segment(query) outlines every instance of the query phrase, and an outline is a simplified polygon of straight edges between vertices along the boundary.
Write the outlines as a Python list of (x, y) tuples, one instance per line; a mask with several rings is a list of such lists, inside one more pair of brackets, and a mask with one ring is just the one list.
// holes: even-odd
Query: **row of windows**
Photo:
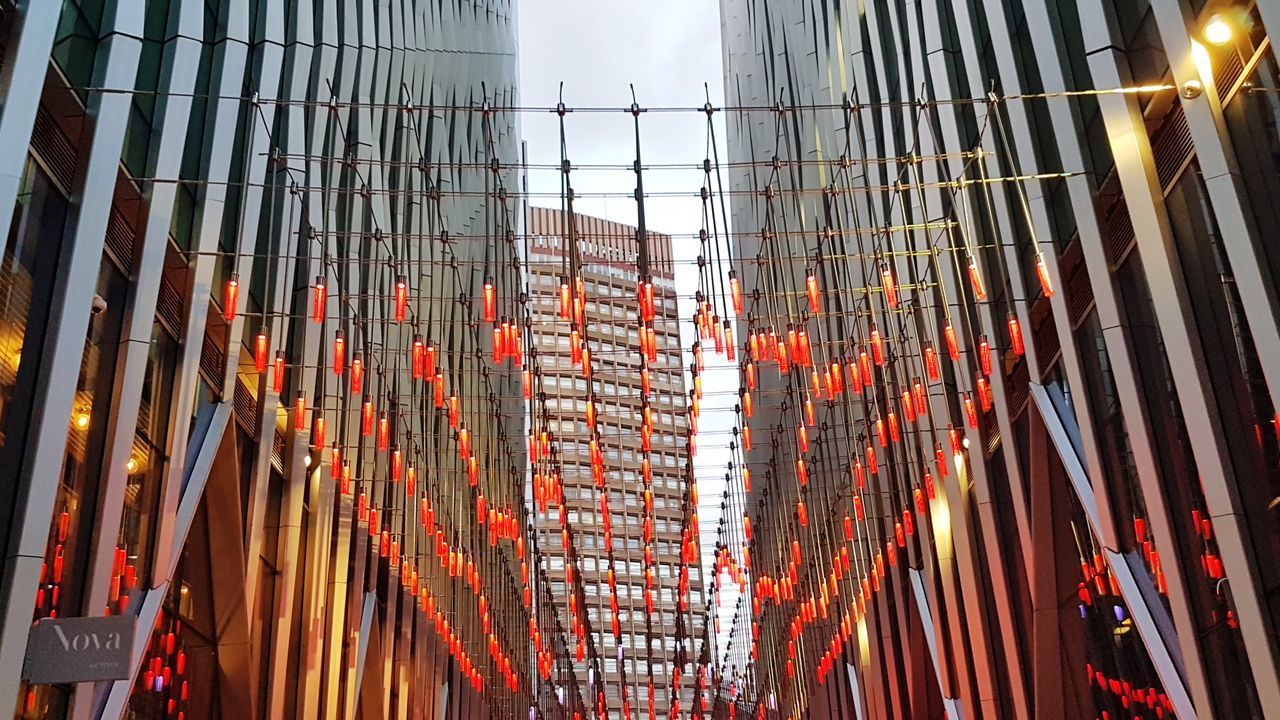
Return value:
[[(579, 565), (583, 573), (605, 572), (608, 568), (608, 559), (603, 557), (587, 556), (579, 558)], [(629, 573), (634, 576), (641, 576), (644, 570), (643, 562), (615, 559), (614, 568), (616, 574)], [(654, 566), (659, 578), (678, 578), (678, 566), (671, 563), (659, 563)], [(554, 573), (564, 569), (565, 558), (560, 555), (551, 555), (546, 558), (548, 572)], [(638, 552), (643, 545), (635, 538), (626, 538), (624, 543), (622, 538), (614, 538), (615, 550), (625, 544), (627, 548)], [(675, 543), (660, 543), (659, 557), (675, 557)], [(690, 567), (690, 581), (700, 576), (700, 571), (696, 565)]]
[[(552, 413), (568, 411), (574, 411), (585, 414), (587, 405), (586, 396), (569, 397), (553, 396), (546, 399), (545, 408)], [(629, 419), (640, 420), (641, 409), (637, 406), (606, 400), (597, 400), (596, 409), (603, 417), (629, 415)], [(677, 412), (653, 408), (652, 416), (655, 427), (674, 426), (677, 418), (683, 416), (683, 410)], [(612, 383), (596, 383), (603, 389), (601, 393), (604, 398), (618, 397), (619, 386)]]
[[(634, 276), (621, 279), (628, 284), (622, 285), (614, 283), (602, 283), (590, 278), (584, 279), (587, 296), (619, 298), (635, 298)], [(530, 284), (541, 287), (552, 288), (558, 292), (561, 280), (559, 274), (548, 274), (535, 270), (530, 277)], [(656, 300), (661, 301), (664, 306), (673, 308), (675, 304), (673, 297), (662, 293), (656, 293)], [(661, 290), (674, 290), (674, 282), (655, 279), (655, 286)]]

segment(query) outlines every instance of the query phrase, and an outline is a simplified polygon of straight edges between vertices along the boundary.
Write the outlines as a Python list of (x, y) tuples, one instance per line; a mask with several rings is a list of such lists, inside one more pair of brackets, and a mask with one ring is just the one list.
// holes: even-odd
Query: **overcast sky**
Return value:
[[(701, 107), (708, 99), (718, 108), (724, 102), (719, 0), (519, 0), (520, 102), (523, 107), (555, 107), (563, 81), (566, 107), (627, 108), (632, 102), (630, 84), (634, 84), (637, 103), (642, 107)], [(630, 198), (584, 198), (594, 192), (632, 193), (636, 183), (629, 167), (635, 156), (635, 122), (630, 114), (577, 112), (565, 116), (567, 155), (574, 165), (611, 164), (624, 166), (620, 171), (580, 170), (572, 174), (576, 211), (629, 224), (636, 223), (636, 203)], [(734, 403), (730, 395), (738, 388), (735, 370), (709, 367), (704, 377), (704, 401), (697, 462), (704, 569), (714, 548)], [(698, 112), (641, 114), (641, 151), (644, 164), (700, 164), (708, 155), (707, 116)], [(703, 225), (701, 200), (692, 196), (646, 200), (646, 222), (650, 230), (671, 235), (696, 235)], [(521, 117), (530, 163), (556, 165), (561, 161), (559, 119), (554, 113), (527, 113)], [(692, 317), (697, 239), (674, 239), (682, 319)], [(697, 193), (705, 177), (700, 170), (651, 170), (644, 173), (645, 192)], [(533, 205), (560, 208), (558, 172), (529, 170), (530, 191), (555, 195), (531, 199)], [(725, 161), (723, 116), (718, 114), (715, 133)], [(692, 343), (692, 326), (686, 321), (682, 327), (685, 349)], [(729, 616), (737, 594), (724, 595)], [(730, 630), (727, 616), (721, 634)], [(704, 354), (711, 366), (713, 353)]]

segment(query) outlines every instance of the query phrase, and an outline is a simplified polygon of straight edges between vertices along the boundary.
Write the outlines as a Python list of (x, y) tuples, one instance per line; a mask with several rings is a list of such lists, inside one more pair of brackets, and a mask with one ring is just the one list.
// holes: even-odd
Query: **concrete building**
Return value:
[[(572, 592), (585, 603), (584, 657), (575, 660), (575, 676), (599, 683), (584, 700), (587, 708), (598, 708), (593, 693), (603, 688), (608, 718), (647, 717), (651, 682), (654, 712), (663, 718), (677, 706), (683, 718), (693, 707), (697, 679), (690, 668), (703, 639), (702, 580), (697, 561), (685, 565), (680, 558), (691, 524), (685, 385), (671, 238), (647, 232), (650, 270), (654, 292), (654, 351), (646, 361), (637, 330), (642, 322), (637, 301), (637, 228), (578, 214), (531, 207), (528, 223), (528, 271), (532, 325), (542, 383), (532, 401), (531, 426), (536, 432), (549, 431), (558, 442), (560, 477), (573, 553), (563, 546), (555, 504), (536, 516), (541, 559), (563, 627), (572, 628), (567, 599)], [(560, 315), (561, 284), (570, 274), (570, 238), (577, 239), (577, 266), (586, 298), (581, 332)], [(601, 488), (592, 467), (592, 438), (598, 441), (603, 467)], [(575, 360), (577, 342), (589, 350), (590, 379)], [(651, 506), (646, 507), (645, 465), (649, 466)], [(567, 585), (566, 562), (574, 569), (574, 588)], [(687, 588), (681, 593), (681, 568), (688, 567)], [(651, 413), (649, 440), (644, 433), (645, 413)], [(612, 572), (617, 593), (614, 598), (607, 576)], [(613, 627), (615, 599), (618, 625)], [(624, 714), (624, 697), (631, 714)]]
[(1273, 1), (1019, 0), (1015, 2), (722, 0), (730, 154), (732, 177), (736, 254), (746, 305), (737, 325), (739, 339), (806, 330), (816, 372), (758, 360), (752, 447), (745, 458), (757, 481), (749, 502), (756, 612), (739, 612), (723, 667), (738, 667), (750, 688), (738, 711), (774, 717), (906, 718), (1265, 717), (1280, 706), (1280, 420), (1280, 252), (1277, 245), (1277, 60), (1268, 32), (1280, 29), (1280, 4)]
[[(286, 3), (262, 0), (2, 0), (0, 4), (0, 307), (0, 704), (22, 718), (524, 717), (531, 703), (527, 586), (521, 586), (524, 457), (518, 372), (509, 361), (494, 367), (478, 301), (486, 276), (496, 282), (498, 310), (514, 316), (519, 270), (511, 268), (523, 217), (502, 189), (519, 187), (516, 100), (515, 3), (505, 0)], [(31, 685), (19, 680), (34, 620), (108, 614), (139, 618), (125, 678), (77, 685)]]

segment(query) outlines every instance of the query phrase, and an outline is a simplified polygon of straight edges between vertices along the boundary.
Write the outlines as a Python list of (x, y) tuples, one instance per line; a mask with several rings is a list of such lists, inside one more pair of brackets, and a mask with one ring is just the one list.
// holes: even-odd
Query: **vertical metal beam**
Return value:
[(15, 150), (30, 145), (36, 115), (42, 93), (52, 47), (62, 8), (61, 3), (44, 0), (27, 0), (18, 3), (4, 55), (0, 60), (0, 148), (7, 148), (6, 152), (0, 154), (0, 238), (8, 238), (27, 153)]
[[(128, 296), (113, 393), (114, 405), (108, 425), (108, 437), (102, 465), (105, 482), (99, 492), (95, 529), (91, 542), (90, 565), (82, 610), (87, 615), (97, 614), (108, 603), (115, 552), (123, 515), (128, 478), (127, 464), (134, 450), (140, 406), (149, 360), (158, 299), (168, 247), (184, 147), (186, 142), (202, 36), (203, 4), (187, 0), (180, 0), (176, 13), (170, 16), (172, 34), (165, 43), (154, 122), (154, 135), (148, 160), (148, 174), (157, 180), (144, 187), (141, 234), (142, 239), (133, 283)], [(72, 718), (86, 719), (93, 706), (93, 685), (81, 684), (76, 689)]]
[[(91, 94), (86, 112), (89, 130), (77, 176), (73, 209), (64, 231), (64, 251), (52, 297), (49, 331), (41, 357), (42, 372), (37, 382), (30, 438), (17, 482), (19, 490), (14, 514), (15, 520), (0, 580), (0, 707), (16, 707), (16, 694), (23, 661), (63, 463), (76, 384), (66, 379), (78, 377), (90, 320), (90, 308), (102, 260), (105, 232), (112, 203), (131, 100), (140, 55), (143, 18), (143, 0), (122, 0), (109, 5), (104, 17), (98, 60), (93, 77), (95, 86), (106, 91)], [(49, 19), (42, 14), (33, 20), (41, 27)], [(16, 114), (12, 128), (15, 133), (20, 119)], [(38, 36), (27, 52), (35, 53)], [(23, 105), (17, 105), (14, 112), (24, 113)], [(24, 102), (25, 92), (19, 92), (18, 100)]]
[[(1082, 173), (1065, 180), (1107, 354), (1140, 487), (1146, 501), (1147, 517), (1158, 545), (1175, 544), (1175, 528), (1165, 496), (1145, 395), (1137, 371), (1137, 360), (1121, 311), (1122, 299), (1109, 263), (1096, 203), (1097, 181), (1092, 174)], [(1187, 664), (1187, 682), (1201, 717), (1211, 717), (1210, 694), (1203, 666), (1198, 629), (1191, 610), (1187, 573), (1180, 563), (1173, 562), (1164, 566), (1170, 606), (1177, 630), (1177, 640)], [(1046, 99), (1055, 142), (1064, 169), (1085, 169), (1087, 154), (1079, 139), (1083, 132), (1078, 101), (1060, 95)], [(1069, 85), (1064, 68), (1071, 67), (1067, 52), (1061, 42), (1033, 44), (1044, 91), (1057, 94), (1080, 86), (1082, 78)], [(1052, 23), (1046, 0), (1027, 0), (1024, 4), (1029, 32), (1035, 38), (1058, 38), (1062, 34)], [(1076, 343), (1069, 323), (1056, 326), (1064, 353)], [(1060, 287), (1064, 282), (1055, 253), (1045, 253), (1046, 263)], [(1065, 288), (1060, 288), (1053, 301), (1066, 304)]]
[(1267, 261), (1261, 246), (1264, 242), (1254, 218), (1231, 138), (1226, 126), (1219, 90), (1215, 85), (1210, 53), (1195, 38), (1200, 34), (1198, 18), (1185, 0), (1153, 0), (1151, 7), (1175, 84), (1183, 88), (1192, 82), (1202, 82), (1203, 91), (1196, 97), (1179, 94), (1180, 100), (1195, 146), (1195, 153), (1224, 248), (1228, 257), (1260, 365), (1269, 389), (1273, 408), (1280, 408), (1280, 305), (1270, 278), (1264, 274)]
[[(1131, 95), (1110, 94), (1098, 96), (1119, 176), (1136, 233), (1139, 250), (1170, 365), (1209, 512), (1218, 536), (1224, 566), (1231, 583), (1243, 641), (1262, 707), (1280, 707), (1280, 640), (1265, 608), (1255, 552), (1248, 538), (1247, 522), (1236, 485), (1241, 482), (1232, 465), (1229, 448), (1216, 417), (1214, 386), (1208, 383), (1204, 349), (1195, 330), (1195, 318), (1186, 293), (1164, 197), (1155, 173), (1151, 147), (1137, 99)], [(1090, 68), (1099, 87), (1131, 87), (1128, 64), (1116, 48), (1109, 45), (1090, 53)], [(1081, 5), (1086, 37), (1110, 38), (1107, 12), (1099, 0), (1089, 0)]]

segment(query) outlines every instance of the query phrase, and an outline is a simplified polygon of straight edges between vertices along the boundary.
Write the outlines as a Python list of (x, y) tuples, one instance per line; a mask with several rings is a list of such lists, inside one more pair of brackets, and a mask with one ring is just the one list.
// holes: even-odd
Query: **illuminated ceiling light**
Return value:
[(79, 430), (85, 430), (90, 426), (91, 416), (87, 410), (81, 410), (75, 414), (73, 420), (75, 427)]
[(1213, 14), (1203, 28), (1203, 37), (1209, 44), (1220, 47), (1228, 44), (1234, 39), (1235, 29), (1233, 24), (1221, 14)]
[(140, 464), (137, 458), (131, 457), (126, 464), (127, 473), (131, 475), (136, 474), (140, 468)]

